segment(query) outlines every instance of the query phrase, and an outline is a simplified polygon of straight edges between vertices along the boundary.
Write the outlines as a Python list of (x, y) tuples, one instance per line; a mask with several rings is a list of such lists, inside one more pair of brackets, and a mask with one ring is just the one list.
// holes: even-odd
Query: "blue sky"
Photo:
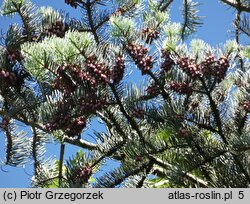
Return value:
[[(224, 42), (229, 39), (233, 39), (233, 29), (232, 22), (235, 15), (234, 11), (216, 0), (196, 0), (201, 3), (200, 7), (200, 11), (199, 15), (204, 16), (203, 20), (204, 24), (193, 37), (202, 39), (213, 46), (217, 45)], [(24, 168), (2, 167), (3, 171), (0, 168), (0, 187), (30, 187), (30, 178), (32, 174), (32, 165), (28, 164)], [(65, 10), (71, 14), (69, 15), (75, 17), (79, 16), (79, 11), (77, 12), (64, 3), (64, 0), (33, 0), (34, 3), (39, 6), (51, 6), (57, 9)], [(180, 0), (175, 0), (172, 5), (171, 16), (171, 20), (177, 22), (181, 21), (180, 10)], [(10, 19), (5, 17), (0, 17), (0, 30), (6, 31), (6, 29), (10, 23), (16, 22), (19, 19), (17, 18)], [(58, 145), (51, 144), (47, 146), (48, 150), (47, 155), (51, 156), (55, 155), (57, 158), (59, 153), (59, 149)], [(4, 146), (5, 136), (0, 133), (0, 160), (3, 160), (5, 155), (5, 144)], [(75, 154), (75, 153), (79, 148), (68, 145), (66, 147), (66, 158)], [(91, 133), (93, 129), (100, 130), (102, 128), (98, 122), (95, 120), (87, 133)], [(242, 44), (247, 43), (247, 39), (242, 37)], [(1, 4), (3, 0), (0, 0), (0, 4)], [(112, 169), (112, 166), (108, 167)]]

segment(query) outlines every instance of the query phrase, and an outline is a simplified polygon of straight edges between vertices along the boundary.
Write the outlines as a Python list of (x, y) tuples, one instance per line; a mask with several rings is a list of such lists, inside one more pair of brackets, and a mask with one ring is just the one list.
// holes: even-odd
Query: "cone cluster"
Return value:
[(173, 59), (171, 58), (170, 53), (170, 52), (166, 50), (162, 50), (161, 53), (161, 57), (163, 61), (162, 60), (161, 69), (164, 71), (169, 71), (175, 63)]
[(150, 85), (146, 88), (145, 92), (146, 90), (147, 95), (152, 96), (154, 96), (160, 94), (160, 89), (157, 85), (153, 84), (151, 85)]
[(77, 0), (65, 0), (65, 3), (69, 5), (74, 8), (77, 8)]
[(244, 101), (243, 106), (242, 104), (243, 110), (245, 110), (246, 112), (250, 112), (250, 101)]
[(17, 61), (21, 61), (23, 58), (23, 57), (20, 50), (19, 49), (15, 49), (7, 48), (6, 53), (7, 53), (7, 57), (8, 61), (13, 62)]
[(53, 117), (53, 119), (49, 122), (46, 125), (46, 129), (50, 132), (52, 132), (59, 129), (64, 131), (66, 135), (70, 137), (74, 137), (81, 134), (82, 130), (86, 127), (86, 118), (83, 116), (75, 118), (76, 117), (71, 116), (70, 112), (69, 112), (68, 108), (64, 107), (65, 110), (59, 109), (58, 110)]
[(0, 73), (0, 79), (1, 83), (5, 85), (6, 87), (10, 86), (14, 86), (17, 80), (17, 77), (15, 73), (14, 72), (4, 71), (6, 70), (1, 70)]
[(58, 89), (59, 90), (63, 92), (65, 96), (69, 96), (72, 92), (74, 92), (77, 86), (73, 83), (72, 79), (68, 72), (69, 72), (75, 69), (78, 69), (79, 66), (75, 64), (70, 64), (72, 65), (60, 66), (59, 66), (56, 72), (57, 74), (57, 78), (54, 80), (53, 85), (54, 89)]
[(3, 116), (2, 121), (0, 124), (0, 128), (4, 129), (2, 130), (7, 130), (8, 126), (10, 123), (10, 119), (6, 117), (4, 117)]
[(202, 75), (206, 77), (214, 76), (217, 82), (220, 82), (225, 78), (227, 70), (228, 70), (229, 66), (229, 62), (227, 58), (228, 57), (223, 56), (221, 57), (217, 60), (216, 61), (214, 57), (211, 53), (210, 55), (205, 58), (205, 59), (200, 65)]
[(145, 111), (144, 110), (139, 108), (135, 108), (134, 110), (133, 108), (132, 115), (134, 118), (143, 119), (145, 114)]
[(142, 30), (142, 33), (145, 37), (146, 35), (146, 43), (153, 43), (151, 42), (159, 37), (159, 32), (153, 29), (147, 28), (146, 28)]
[(98, 97), (94, 94), (89, 93), (87, 96), (80, 98), (78, 102), (79, 106), (79, 111), (85, 115), (90, 115), (96, 113), (96, 111), (99, 111), (103, 109), (107, 103), (106, 103), (105, 99), (102, 99)]
[(91, 56), (87, 58), (86, 63), (86, 74), (87, 80), (93, 81), (92, 82), (94, 86), (100, 85), (105, 86), (106, 86), (107, 83), (110, 83), (112, 75), (112, 73), (107, 66), (103, 63), (99, 63), (98, 64), (97, 59), (95, 56)]
[(122, 16), (124, 14), (125, 10), (122, 8), (120, 7), (111, 15), (116, 16)]
[(191, 84), (187, 83), (176, 82), (173, 82), (169, 83), (169, 86), (170, 90), (174, 91), (180, 94), (185, 94), (189, 95), (192, 94), (193, 90), (192, 89)]
[(73, 183), (78, 183), (82, 185), (82, 184), (87, 183), (93, 172), (92, 173), (92, 168), (88, 166), (87, 166), (85, 167), (84, 167), (77, 169), (72, 172), (71, 179), (75, 182)]
[(113, 80), (114, 84), (118, 84), (123, 78), (125, 70), (125, 62), (123, 58), (121, 57), (123, 56), (118, 56), (115, 61), (115, 63), (113, 67)]
[(137, 66), (142, 72), (143, 75), (147, 73), (147, 71), (151, 70), (153, 66), (152, 60), (152, 56), (147, 56), (148, 50), (148, 49), (143, 47), (142, 45), (132, 43), (127, 46), (127, 49), (129, 53), (135, 62)]
[(180, 57), (178, 60), (177, 64), (179, 65), (180, 69), (181, 69), (189, 75), (190, 77), (195, 78), (199, 76), (200, 76), (200, 71), (199, 66), (195, 63), (193, 59), (190, 59), (186, 57)]
[(66, 31), (70, 30), (69, 29), (68, 25), (65, 23), (61, 21), (56, 21), (58, 22), (53, 23), (51, 27), (50, 28), (46, 28), (44, 32), (44, 35), (48, 37), (55, 36), (62, 38), (65, 36)]
[(190, 131), (183, 127), (182, 127), (178, 130), (177, 135), (180, 137), (185, 137), (183, 138), (188, 137), (189, 137), (191, 133), (190, 132)]

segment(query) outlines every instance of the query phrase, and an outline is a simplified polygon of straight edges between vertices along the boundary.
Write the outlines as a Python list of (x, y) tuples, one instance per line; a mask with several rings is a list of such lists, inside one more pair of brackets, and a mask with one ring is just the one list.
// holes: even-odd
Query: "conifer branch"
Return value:
[(181, 37), (183, 41), (184, 40), (187, 26), (188, 26), (188, 10), (187, 12), (188, 8), (188, 0), (184, 0), (184, 21), (181, 33)]
[[(52, 181), (59, 178), (58, 176), (53, 176), (55, 177), (48, 178), (38, 182), (37, 185), (37, 186), (41, 186), (47, 183), (48, 182)], [(64, 177), (63, 179), (65, 179)]]
[(195, 124), (195, 126), (196, 124), (198, 128), (202, 128), (210, 131), (214, 133), (218, 133), (218, 130), (217, 130), (210, 125), (205, 125), (207, 124), (200, 123), (194, 120), (190, 119), (186, 119), (186, 120)]
[(218, 132), (222, 139), (225, 144), (228, 144), (227, 139), (225, 137), (223, 132), (221, 119), (219, 110), (218, 110), (217, 106), (212, 97), (210, 92), (207, 87), (205, 82), (204, 79), (200, 78), (200, 80), (202, 83), (203, 87), (205, 90), (207, 96), (209, 100), (211, 109), (214, 115), (216, 123), (218, 130)]
[(156, 84), (157, 85), (160, 87), (162, 96), (164, 100), (166, 100), (169, 104), (170, 106), (171, 104), (170, 100), (171, 102), (171, 100), (169, 95), (164, 88), (164, 85), (161, 84), (157, 78), (150, 69), (149, 71), (148, 69), (147, 73), (154, 81)]
[(250, 24), (249, 15), (244, 15), (241, 21), (239, 26), (239, 30), (248, 37), (250, 37)]
[(32, 150), (32, 155), (34, 162), (34, 171), (36, 177), (38, 173), (39, 162), (37, 156), (37, 147), (38, 137), (36, 129), (33, 125), (32, 128), (33, 135)]
[[(207, 94), (210, 104), (210, 106), (214, 115), (216, 123), (218, 128), (218, 132), (221, 137), (223, 142), (227, 145), (229, 144), (225, 136), (222, 128), (222, 124), (219, 110), (218, 110), (217, 106), (212, 97), (206, 86), (206, 85), (203, 79), (201, 79), (201, 81), (205, 90), (206, 90)], [(232, 154), (233, 158), (234, 158), (235, 162), (245, 176), (248, 182), (249, 184), (250, 182), (250, 176), (246, 170), (245, 169), (240, 160), (239, 160), (237, 155)]]
[[(49, 133), (47, 129), (45, 128), (43, 124), (28, 119), (24, 116), (12, 115), (12, 118), (23, 123), (28, 126), (33, 127), (31, 128), (36, 128), (46, 133)], [(97, 145), (86, 141), (82, 139), (78, 140), (79, 139), (73, 139), (66, 136), (64, 138), (64, 142), (83, 148), (90, 149), (88, 150), (92, 150), (96, 149)], [(0, 110), (0, 115), (2, 115), (6, 114), (6, 112), (2, 110)]]
[(245, 6), (246, 5), (244, 5), (240, 3), (241, 4), (237, 3), (240, 1), (230, 0), (221, 0), (221, 1), (230, 6), (238, 10), (239, 10), (243, 11), (248, 12), (250, 13), (250, 4)]
[(58, 184), (60, 188), (62, 186), (63, 172), (63, 164), (64, 160), (65, 144), (63, 143), (61, 143), (60, 148), (60, 154), (59, 163), (58, 170), (59, 168), (58, 175)]
[(184, 21), (182, 25), (181, 36), (182, 40), (184, 40), (186, 36), (195, 32), (197, 27), (198, 26), (202, 24), (201, 19), (201, 17), (197, 15), (197, 10), (196, 8), (199, 4), (196, 2), (191, 1), (193, 0), (184, 0), (183, 11), (183, 17)]
[(154, 164), (153, 162), (149, 162), (148, 166), (145, 170), (145, 175), (142, 176), (141, 180), (137, 183), (136, 188), (142, 188), (145, 180), (146, 180), (146, 179), (148, 175), (152, 169)]
[[(113, 114), (113, 113), (108, 110), (106, 110), (107, 114), (108, 114), (108, 118), (110, 119), (113, 124), (113, 125), (118, 133), (121, 135), (122, 135), (123, 139), (126, 140), (128, 139), (128, 137), (126, 133), (124, 132), (122, 128), (116, 120)], [(104, 120), (106, 119), (104, 118), (103, 118)]]
[[(199, 153), (199, 156), (200, 154), (205, 161), (208, 157), (209, 159), (209, 155), (207, 155), (203, 149), (196, 140), (192, 137), (191, 136), (190, 141), (186, 141), (190, 144), (189, 147), (193, 149)], [(204, 175), (205, 179), (206, 177), (208, 181), (209, 180), (211, 179), (210, 173), (204, 168), (202, 167), (204, 166), (200, 166), (201, 170)]]
[[(235, 38), (238, 45), (239, 43), (239, 29), (241, 18), (241, 10), (237, 10), (235, 21), (234, 25), (235, 23)], [(239, 0), (238, 1), (239, 3)]]
[(87, 0), (85, 7), (86, 7), (87, 14), (88, 18), (91, 31), (94, 36), (96, 43), (99, 44), (100, 40), (99, 42), (99, 38), (96, 31), (96, 27), (95, 27), (92, 15), (92, 11), (91, 9), (93, 5), (90, 0)]
[(117, 145), (111, 148), (106, 152), (104, 152), (102, 156), (101, 156), (92, 163), (90, 167), (93, 168), (97, 165), (103, 160), (107, 157), (109, 157), (116, 153), (119, 150), (125, 145), (126, 141), (124, 140), (122, 140), (122, 141), (116, 144)]
[(102, 187), (109, 188), (113, 188), (120, 184), (127, 178), (131, 176), (137, 175), (138, 174), (144, 170), (146, 168), (147, 168), (150, 162), (149, 160), (149, 162), (145, 162), (139, 166), (136, 167), (128, 171), (121, 170), (116, 173), (117, 177), (112, 179), (114, 180), (108, 183), (107, 184), (104, 180), (100, 179), (100, 181), (101, 183), (94, 187)]
[[(201, 179), (190, 173), (185, 172), (179, 169), (173, 165), (163, 161), (158, 158), (151, 156), (150, 155), (150, 159), (156, 164), (165, 169), (171, 170), (171, 171), (175, 172), (181, 176), (186, 178), (191, 181), (195, 183), (197, 183), (202, 187), (206, 188), (208, 187), (208, 183), (205, 181), (204, 181)], [(166, 174), (162, 172), (164, 175)]]
[(66, 136), (65, 136), (63, 141), (66, 143), (80, 147), (84, 149), (92, 150), (96, 150), (97, 149), (97, 145), (89, 142), (82, 139), (76, 139), (70, 138)]
[(15, 8), (17, 13), (18, 13), (21, 18), (24, 28), (24, 30), (27, 36), (27, 40), (30, 41), (32, 41), (32, 30), (34, 30), (35, 29), (31, 27), (30, 23), (31, 19), (31, 15), (35, 15), (31, 12), (33, 12), (34, 8), (32, 4), (31, 3), (25, 4), (21, 4), (12, 0), (11, 1), (12, 3)]
[[(125, 109), (116, 90), (115, 86), (112, 84), (110, 84), (110, 87), (114, 95), (119, 106), (120, 110), (123, 114), (133, 129), (135, 130), (139, 137), (141, 141), (141, 143), (144, 147), (147, 143), (148, 145), (148, 142), (146, 142), (144, 137), (142, 133), (137, 125), (136, 121), (131, 117), (129, 115)], [(151, 144), (150, 146), (152, 146)]]
[(239, 55), (240, 51), (240, 47), (239, 49), (240, 40), (239, 42), (240, 38), (239, 39), (240, 35), (240, 30), (241, 14), (242, 10), (240, 8), (241, 4), (240, 0), (236, 0), (238, 8), (237, 11), (235, 21), (234, 23), (235, 27), (235, 38), (236, 42), (238, 45), (238, 56), (241, 68), (242, 70), (243, 68), (243, 62), (242, 57)]
[(214, 161), (216, 159), (230, 152), (228, 151), (225, 150), (218, 152), (216, 155), (207, 157), (205, 160), (198, 164), (194, 166), (189, 170), (187, 171), (190, 172), (191, 172), (196, 169), (200, 168), (200, 167), (210, 163)]
[[(169, 96), (169, 95), (164, 88), (164, 84), (161, 84), (157, 78), (151, 70), (146, 70), (145, 73), (151, 77), (154, 81), (157, 86), (159, 86), (160, 90), (161, 90), (161, 94), (164, 100), (166, 100), (169, 104), (171, 107), (171, 100)], [(126, 45), (124, 45), (124, 50), (126, 50), (130, 57), (133, 59), (133, 57), (126, 47)], [(129, 43), (129, 41), (127, 38), (127, 43)]]
[(5, 164), (9, 165), (8, 164), (10, 163), (12, 155), (12, 150), (13, 142), (11, 133), (8, 127), (5, 132), (6, 134), (7, 140), (6, 155), (6, 160)]
[(172, 3), (173, 3), (174, 0), (168, 0), (168, 1), (164, 3), (165, 0), (161, 0), (158, 6), (158, 9), (161, 11), (166, 11), (170, 5)]

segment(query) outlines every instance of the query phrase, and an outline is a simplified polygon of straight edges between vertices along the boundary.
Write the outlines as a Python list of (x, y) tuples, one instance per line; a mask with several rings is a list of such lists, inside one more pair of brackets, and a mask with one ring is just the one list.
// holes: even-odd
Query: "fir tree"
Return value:
[[(66, 4), (82, 12), (81, 20), (71, 18), (66, 14), (50, 8), (38, 8), (29, 0), (4, 0), (1, 9), (1, 14), (7, 16), (18, 14), (22, 21), (21, 25), (13, 24), (9, 28), (0, 47), (0, 129), (6, 138), (6, 157), (3, 165), (19, 166), (32, 160), (34, 167), (32, 187), (250, 187), (250, 122), (249, 118), (250, 108), (250, 47), (240, 43), (239, 35), (249, 36), (249, 18), (250, 7), (247, 0), (220, 0), (235, 11), (235, 40), (226, 42), (225, 45), (215, 48), (201, 40), (193, 39), (188, 45), (185, 40), (191, 36), (202, 23), (197, 11), (198, 3), (191, 0), (183, 0), (183, 23), (172, 23), (169, 18), (169, 7), (174, 0), (126, 0), (122, 1), (94, 0), (65, 0)], [(96, 132), (93, 136), (96, 142), (90, 143), (84, 132), (93, 118), (98, 118), (107, 129), (102, 132)], [(60, 158), (55, 160), (45, 157), (45, 144), (51, 142), (60, 144)], [(130, 84), (129, 79), (131, 69), (138, 69), (144, 82), (140, 84)], [(79, 151), (69, 160), (64, 159), (65, 147), (70, 144), (79, 147)], [(113, 159), (119, 163), (119, 167), (101, 174), (100, 170), (106, 161)]]

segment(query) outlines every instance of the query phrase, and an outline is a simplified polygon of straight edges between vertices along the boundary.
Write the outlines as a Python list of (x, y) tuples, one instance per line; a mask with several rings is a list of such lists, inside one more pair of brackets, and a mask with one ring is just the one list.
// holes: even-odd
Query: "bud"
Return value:
[(66, 134), (70, 137), (74, 137), (81, 134), (82, 130), (86, 127), (86, 118), (84, 117), (80, 117), (75, 119), (74, 119), (70, 121), (69, 122), (64, 124), (66, 128), (65, 131)]
[(147, 43), (151, 44), (153, 40), (157, 39), (159, 36), (159, 32), (155, 30), (148, 28), (144, 29), (143, 28), (142, 33), (145, 37), (146, 35), (146, 43)]
[(163, 61), (161, 65), (161, 69), (165, 71), (169, 71), (175, 63), (171, 57), (170, 56), (170, 52), (166, 50), (162, 50), (161, 53), (162, 54), (161, 57)]
[(5, 85), (5, 87), (14, 86), (16, 84), (17, 80), (17, 76), (14, 72), (4, 71), (6, 70), (1, 70), (0, 73), (0, 79), (3, 85)]
[(174, 91), (180, 94), (184, 94), (191, 95), (193, 91), (191, 87), (191, 84), (187, 83), (176, 82), (173, 82), (169, 83), (169, 88)]
[(74, 8), (77, 8), (77, 0), (65, 0), (65, 3), (69, 5)]
[(215, 61), (214, 55), (211, 54), (207, 56), (204, 61), (200, 64), (200, 67), (201, 73), (204, 75), (202, 76), (209, 77), (212, 75), (213, 69), (213, 68)]
[(136, 155), (135, 160), (137, 162), (142, 162), (143, 160), (143, 159), (141, 155)]
[(2, 119), (2, 124), (1, 122), (0, 126), (3, 130), (7, 130), (8, 126), (10, 122), (10, 119), (4, 116)]
[(89, 166), (85, 166), (87, 167), (84, 167), (74, 170), (72, 173), (71, 179), (75, 182), (81, 184), (87, 183), (93, 172), (92, 173), (92, 168)]
[(184, 137), (185, 138), (190, 136), (191, 135), (190, 131), (188, 131), (185, 127), (184, 129), (183, 127), (179, 129), (177, 133), (178, 136), (180, 137)]
[(145, 111), (142, 109), (137, 108), (132, 111), (132, 116), (139, 119), (143, 119), (145, 114)]
[(113, 16), (122, 16), (125, 11), (123, 8), (119, 7), (112, 15)]
[(249, 112), (250, 112), (250, 101), (244, 101), (242, 105), (244, 111)]
[(175, 117), (177, 120), (182, 121), (184, 120), (184, 115), (180, 114), (176, 114)]
[(225, 78), (226, 74), (227, 71), (229, 67), (229, 63), (227, 58), (223, 56), (223, 58), (222, 56), (219, 60), (218, 59), (216, 63), (214, 72), (215, 72), (214, 74), (217, 81), (218, 82), (220, 82)]
[(11, 62), (15, 62), (17, 59), (17, 61), (21, 61), (23, 58), (23, 57), (20, 50), (18, 49), (7, 48), (6, 53), (7, 51), (7, 59)]
[(147, 93), (147, 95), (154, 96), (155, 96), (160, 94), (160, 90), (159, 86), (153, 84), (149, 86), (148, 86), (146, 90), (145, 90)]

